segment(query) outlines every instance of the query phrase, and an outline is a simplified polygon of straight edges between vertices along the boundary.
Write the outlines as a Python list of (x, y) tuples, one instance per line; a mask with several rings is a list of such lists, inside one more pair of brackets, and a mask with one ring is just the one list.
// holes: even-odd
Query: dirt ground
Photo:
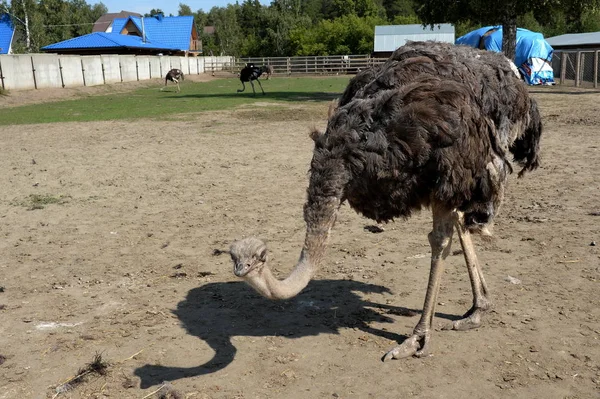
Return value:
[[(357, 215), (345, 204), (330, 240), (327, 257), (314, 282), (294, 300), (267, 302), (234, 277), (229, 257), (213, 250), (226, 250), (232, 240), (253, 234), (269, 242), (273, 269), (283, 277), (297, 260), (304, 233), (302, 211), (312, 144), (307, 134), (311, 126), (324, 127), (328, 104), (287, 105), (286, 119), (270, 114), (267, 102), (227, 112), (201, 112), (180, 122), (151, 121), (74, 123), (0, 127), (0, 333), (0, 398), (145, 398), (165, 381), (186, 398), (600, 398), (600, 156), (598, 92), (551, 87), (531, 89), (541, 104), (546, 128), (542, 144), (543, 167), (521, 179), (511, 178), (504, 208), (497, 220), (494, 241), (476, 243), (495, 305), (481, 329), (465, 332), (443, 331), (439, 328), (470, 308), (471, 295), (464, 261), (458, 252), (448, 258), (434, 324), (433, 357), (383, 362), (379, 358), (414, 328), (422, 305), (428, 274), (430, 212), (424, 211), (409, 220), (389, 223), (381, 234), (368, 231), (372, 222)], [(81, 383), (64, 385), (98, 353), (110, 364), (105, 375), (87, 374)], [(62, 98), (60, 93), (12, 94), (10, 105)], [(83, 91), (66, 97), (93, 94)]]

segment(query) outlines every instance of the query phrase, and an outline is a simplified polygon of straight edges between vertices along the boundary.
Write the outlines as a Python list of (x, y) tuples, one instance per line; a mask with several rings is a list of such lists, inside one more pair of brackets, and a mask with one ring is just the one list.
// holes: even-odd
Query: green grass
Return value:
[(64, 122), (76, 122), (133, 119), (172, 119), (173, 114), (181, 114), (215, 110), (225, 110), (258, 102), (302, 103), (307, 101), (316, 102), (329, 101), (338, 97), (347, 85), (349, 76), (341, 77), (302, 77), (284, 78), (278, 77), (262, 82), (266, 95), (262, 95), (256, 82), (257, 95), (253, 97), (251, 85), (246, 84), (246, 91), (242, 93), (235, 92), (242, 87), (239, 79), (234, 78), (194, 83), (185, 80), (181, 85), (181, 92), (176, 94), (174, 85), (169, 85), (166, 90), (160, 91), (160, 84), (152, 88), (143, 88), (127, 93), (81, 97), (80, 99), (0, 109), (0, 119), (4, 125)]

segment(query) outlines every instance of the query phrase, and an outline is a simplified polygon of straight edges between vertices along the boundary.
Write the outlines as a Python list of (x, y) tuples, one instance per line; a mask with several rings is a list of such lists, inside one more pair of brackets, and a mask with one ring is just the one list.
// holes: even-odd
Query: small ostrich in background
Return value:
[(254, 95), (256, 95), (255, 88), (253, 82), (255, 79), (258, 83), (264, 96), (265, 94), (262, 85), (259, 79), (263, 72), (261, 68), (256, 66), (251, 63), (247, 63), (245, 67), (240, 71), (240, 80), (243, 84), (243, 88), (237, 90), (238, 93), (245, 91), (245, 82), (250, 82), (253, 90)]
[(167, 85), (168, 81), (170, 81), (176, 84), (177, 86), (177, 92), (180, 92), (179, 80), (184, 80), (184, 76), (183, 72), (179, 69), (172, 69), (166, 74), (165, 79), (165, 86), (160, 90), (162, 91)]
[(512, 172), (511, 157), (523, 167), (519, 175), (538, 167), (542, 125), (537, 105), (524, 84), (511, 69), (510, 61), (501, 54), (443, 43), (429, 42), (410, 42), (396, 50), (387, 62), (380, 67), (363, 71), (351, 81), (329, 118), (325, 132), (312, 131), (314, 147), (304, 212), (306, 231), (299, 261), (286, 279), (281, 280), (275, 277), (267, 264), (268, 252), (266, 245), (258, 238), (247, 238), (233, 243), (230, 249), (235, 275), (242, 278), (263, 296), (272, 299), (286, 299), (294, 296), (304, 289), (315, 275), (324, 257), (327, 242), (341, 205), (346, 201), (356, 211), (379, 223), (408, 216), (426, 206), (433, 212), (433, 228), (428, 237), (431, 250), (431, 266), (422, 315), (411, 336), (384, 356), (384, 360), (429, 355), (431, 347), (432, 325), (445, 259), (451, 251), (452, 235), (456, 232), (463, 250), (473, 294), (473, 304), (463, 317), (449, 324), (446, 329), (463, 330), (480, 327), (482, 315), (491, 308), (490, 296), (471, 238), (471, 233), (487, 233), (502, 203), (507, 176)]
[(274, 72), (274, 67), (270, 65), (263, 65), (262, 67), (261, 65), (261, 70), (264, 75), (266, 75), (266, 80), (269, 80), (270, 78)]

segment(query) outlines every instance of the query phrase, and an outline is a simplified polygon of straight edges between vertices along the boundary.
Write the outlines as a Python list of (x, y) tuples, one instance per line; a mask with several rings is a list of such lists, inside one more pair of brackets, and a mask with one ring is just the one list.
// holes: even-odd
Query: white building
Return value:
[(432, 28), (428, 26), (425, 27), (419, 24), (413, 24), (409, 25), (388, 25), (375, 27), (374, 48), (373, 57), (389, 57), (391, 53), (408, 41), (435, 41), (453, 43), (455, 42), (455, 29), (453, 25), (449, 24), (442, 24), (436, 25)]

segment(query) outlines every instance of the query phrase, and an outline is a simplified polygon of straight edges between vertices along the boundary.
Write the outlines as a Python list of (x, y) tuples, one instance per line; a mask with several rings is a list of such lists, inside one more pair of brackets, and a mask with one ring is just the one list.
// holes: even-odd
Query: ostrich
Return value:
[(260, 67), (262, 73), (266, 75), (266, 80), (269, 80), (272, 75), (274, 72), (274, 67), (270, 65), (264, 65)]
[(247, 63), (244, 68), (240, 72), (240, 80), (243, 84), (243, 88), (237, 90), (238, 93), (245, 91), (245, 82), (250, 82), (255, 96), (256, 94), (253, 82), (255, 79), (258, 83), (264, 96), (265, 94), (262, 85), (259, 79), (263, 72), (261, 68), (257, 67), (251, 63)]
[(166, 74), (165, 81), (165, 86), (160, 90), (162, 91), (167, 85), (168, 81), (170, 81), (174, 82), (177, 86), (177, 92), (180, 92), (179, 80), (184, 80), (184, 76), (183, 72), (179, 69), (172, 69)]
[(508, 153), (523, 167), (518, 176), (537, 167), (542, 126), (536, 102), (530, 97), (524, 84), (511, 70), (510, 61), (502, 55), (462, 46), (430, 42), (410, 42), (395, 51), (388, 61), (375, 70), (363, 71), (350, 82), (337, 108), (329, 118), (325, 133), (314, 131), (311, 136), (315, 143), (304, 211), (306, 234), (299, 260), (289, 276), (283, 280), (275, 278), (267, 265), (267, 246), (257, 238), (248, 238), (232, 243), (230, 250), (234, 274), (242, 278), (261, 294), (269, 299), (285, 299), (297, 295), (314, 276), (324, 256), (327, 241), (340, 205), (346, 200), (354, 210), (380, 223), (399, 217), (407, 218), (422, 207), (432, 208), (433, 228), (428, 237), (431, 248), (431, 266), (422, 315), (411, 336), (384, 356), (383, 360), (426, 356), (430, 353), (432, 324), (444, 261), (449, 253), (454, 229), (462, 246), (473, 293), (473, 305), (461, 319), (452, 322), (445, 329), (464, 330), (480, 327), (482, 315), (491, 307), (488, 288), (474, 250), (471, 233), (484, 231), (492, 222), (502, 202), (507, 175), (512, 172)]

